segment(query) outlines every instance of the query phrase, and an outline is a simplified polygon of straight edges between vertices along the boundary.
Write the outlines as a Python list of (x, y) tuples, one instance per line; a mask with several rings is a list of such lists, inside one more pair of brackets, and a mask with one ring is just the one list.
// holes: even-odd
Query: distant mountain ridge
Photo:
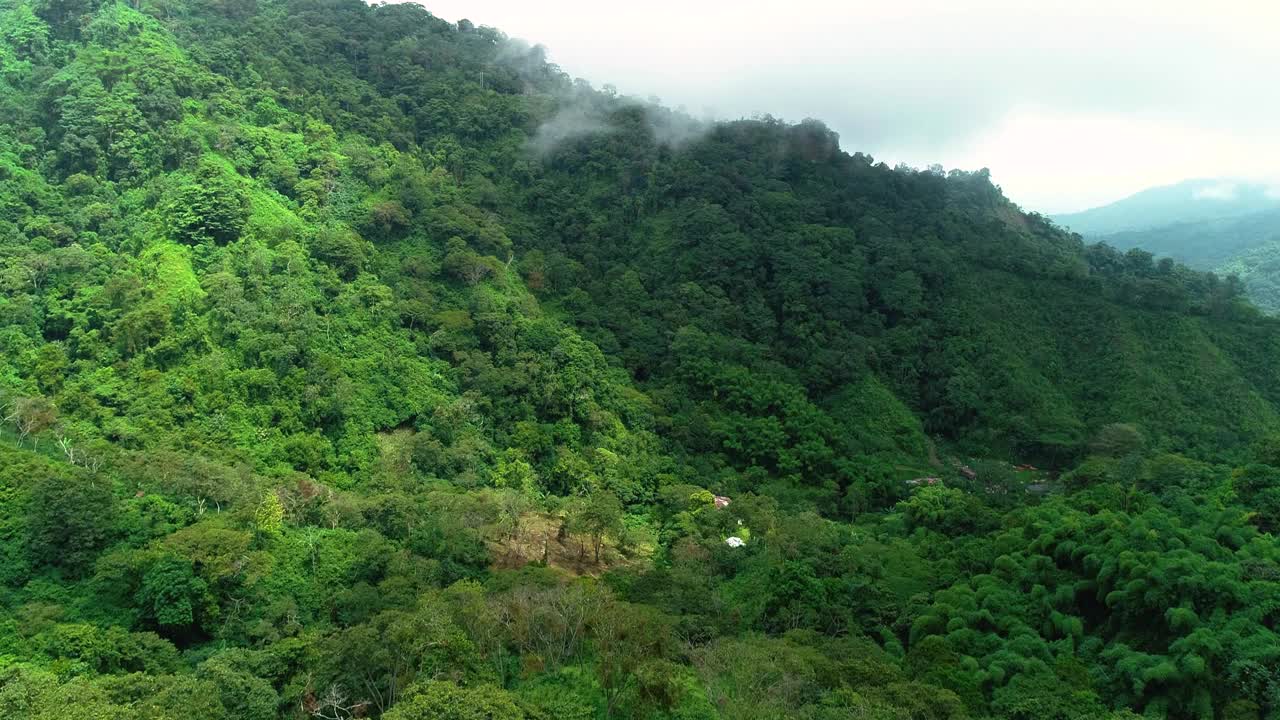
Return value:
[(1187, 180), (1176, 184), (1150, 188), (1113, 203), (1079, 212), (1051, 216), (1057, 224), (1088, 237), (1107, 235), (1120, 232), (1145, 230), (1158, 227), (1236, 217), (1271, 210), (1280, 210), (1280, 189), (1266, 184), (1226, 178)]
[(1119, 249), (1141, 248), (1160, 255), (1166, 255), (1198, 269), (1215, 270), (1239, 255), (1258, 248), (1260, 244), (1280, 239), (1280, 207), (1243, 215), (1174, 223), (1145, 229), (1122, 231), (1096, 237)]
[(1227, 179), (1199, 179), (1145, 190), (1119, 201), (1083, 212), (1053, 216), (1054, 222), (1085, 237), (1088, 241), (1105, 243), (1119, 250), (1142, 249), (1162, 257), (1170, 257), (1193, 268), (1240, 277), (1253, 304), (1270, 313), (1280, 312), (1280, 189), (1263, 184)]

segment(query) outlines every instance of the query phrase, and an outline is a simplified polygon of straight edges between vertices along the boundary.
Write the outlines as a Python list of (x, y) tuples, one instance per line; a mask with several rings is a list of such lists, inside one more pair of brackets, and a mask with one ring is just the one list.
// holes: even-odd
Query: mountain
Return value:
[(1140, 248), (1161, 256), (1170, 257), (1189, 266), (1207, 270), (1216, 270), (1240, 255), (1280, 238), (1280, 208), (1243, 215), (1178, 223), (1141, 230), (1124, 231), (1096, 236), (1100, 240), (1122, 250)]
[(1162, 257), (1168, 257), (1195, 269), (1239, 276), (1251, 301), (1268, 313), (1280, 312), (1280, 275), (1275, 274), (1280, 261), (1280, 197), (1267, 186), (1222, 180), (1199, 180), (1148, 190), (1116, 203), (1079, 213), (1054, 217), (1055, 222), (1083, 234), (1091, 241), (1102, 242), (1121, 250), (1140, 249)]
[(572, 79), (534, 48), (467, 21), (446, 23), (413, 4), (370, 6), (358, 0), (0, 0), (0, 705), (12, 718), (236, 718), (1033, 718), (1270, 718), (1280, 711), (1280, 323), (1252, 307), (1237, 280), (1093, 243), (1009, 202), (984, 171), (915, 171), (846, 152), (824, 124), (758, 119), (709, 124)]
[(1087, 237), (1110, 235), (1123, 232), (1139, 232), (1167, 226), (1177, 226), (1225, 220), (1267, 211), (1280, 211), (1280, 195), (1272, 187), (1262, 184), (1230, 179), (1198, 179), (1184, 181), (1173, 185), (1150, 188), (1110, 204), (1080, 212), (1051, 216), (1060, 225)]
[(1275, 315), (1280, 309), (1280, 208), (1226, 218), (1182, 223), (1138, 231), (1129, 231), (1099, 236), (1097, 240), (1122, 250), (1139, 249), (1176, 260), (1191, 267), (1227, 276), (1233, 275), (1239, 278), (1249, 299), (1262, 310)]

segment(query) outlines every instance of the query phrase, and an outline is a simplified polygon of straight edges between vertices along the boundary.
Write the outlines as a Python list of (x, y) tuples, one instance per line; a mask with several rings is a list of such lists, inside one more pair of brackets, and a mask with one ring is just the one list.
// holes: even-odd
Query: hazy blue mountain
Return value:
[(1150, 188), (1110, 204), (1080, 212), (1053, 216), (1055, 222), (1086, 237), (1102, 236), (1120, 232), (1144, 230), (1178, 224), (1208, 221), (1242, 216), (1263, 211), (1280, 209), (1280, 194), (1266, 185), (1228, 179), (1193, 179), (1172, 185)]
[(1161, 256), (1167, 256), (1199, 269), (1213, 270), (1236, 257), (1276, 240), (1280, 240), (1280, 207), (1244, 215), (1168, 224), (1141, 230), (1133, 230), (1093, 236), (1089, 239), (1102, 240), (1119, 249), (1140, 248)]

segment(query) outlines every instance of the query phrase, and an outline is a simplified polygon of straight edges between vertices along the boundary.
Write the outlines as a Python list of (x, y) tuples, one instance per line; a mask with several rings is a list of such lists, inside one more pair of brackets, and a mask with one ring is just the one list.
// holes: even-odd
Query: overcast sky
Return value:
[(967, 169), (988, 167), (1007, 195), (1027, 209), (1058, 213), (1106, 203), (1146, 187), (1197, 177), (1238, 177), (1280, 182), (1280, 3), (1275, 0), (1128, 0), (1055, 2), (1042, 0), (884, 0), (880, 2), (825, 0), (653, 0), (623, 3), (592, 0), (422, 0), (427, 9), (445, 20), (469, 19), (547, 48), (549, 60), (598, 87), (610, 82), (623, 94), (656, 98), (701, 117), (734, 118), (767, 113), (792, 121), (815, 116), (839, 132), (844, 150), (868, 152), (882, 161)]

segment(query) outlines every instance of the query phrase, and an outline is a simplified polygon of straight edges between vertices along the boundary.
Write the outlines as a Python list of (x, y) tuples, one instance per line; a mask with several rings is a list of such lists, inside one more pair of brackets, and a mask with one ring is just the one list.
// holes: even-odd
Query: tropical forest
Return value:
[(987, 172), (894, 166), (851, 150), (822, 122), (759, 117), (715, 123), (570, 77), (538, 47), (469, 21), (445, 22), (417, 4), (370, 5), (360, 0), (0, 0), (0, 716), (14, 720), (972, 720), (1280, 719), (1280, 322), (1254, 307), (1240, 280), (1087, 239), (1009, 200)]

